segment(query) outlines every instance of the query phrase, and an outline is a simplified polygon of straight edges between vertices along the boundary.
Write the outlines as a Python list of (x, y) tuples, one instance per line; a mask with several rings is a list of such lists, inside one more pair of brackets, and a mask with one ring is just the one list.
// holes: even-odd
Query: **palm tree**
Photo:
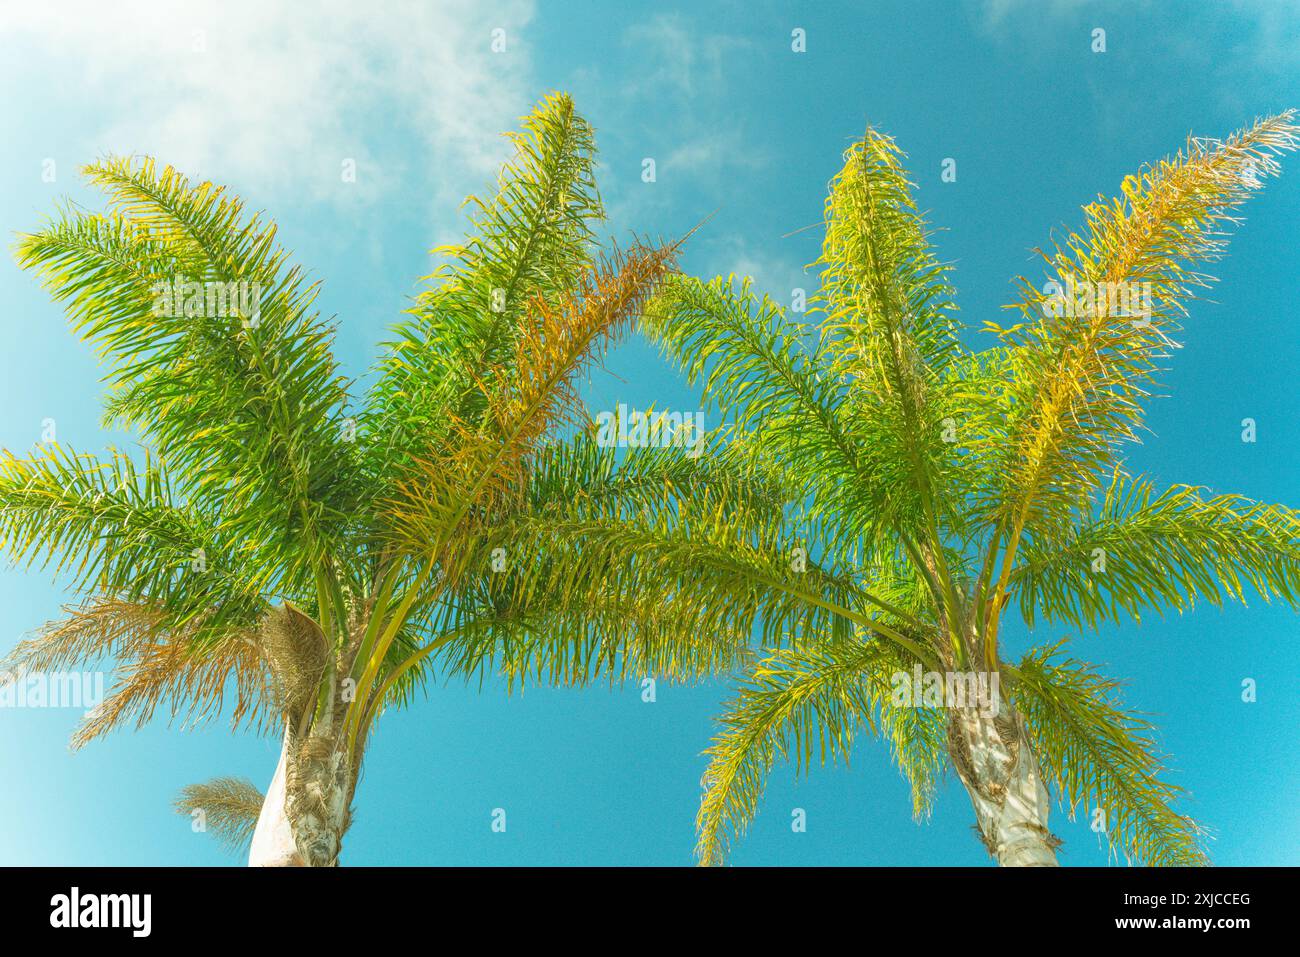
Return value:
[(55, 445), (0, 461), (0, 539), (16, 560), (66, 572), (79, 599), (60, 620), (17, 647), (4, 665), (14, 675), (111, 662), (115, 683), (73, 737), (76, 746), (159, 711), (192, 723), (229, 711), (233, 724), (276, 734), (284, 744), (266, 797), (249, 782), (225, 777), (186, 789), (178, 807), (203, 811), (212, 830), (262, 865), (336, 865), (372, 723), (383, 709), (410, 701), (441, 654), (466, 671), (490, 662), (519, 677), (533, 668), (559, 678), (595, 673), (588, 656), (686, 675), (730, 665), (734, 650), (720, 645), (659, 662), (656, 649), (688, 619), (665, 618), (659, 605), (601, 586), (600, 601), (586, 594), (583, 566), (554, 551), (534, 561), (518, 546), (555, 519), (651, 504), (682, 466), (660, 454), (617, 463), (584, 432), (575, 379), (633, 319), (671, 266), (677, 246), (641, 243), (598, 257), (593, 229), (604, 214), (593, 177), (593, 133), (566, 96), (556, 94), (527, 116), (493, 198), (470, 198), (474, 233), (464, 244), (441, 249), (444, 258), (383, 354), (371, 386), (358, 400), (331, 353), (333, 329), (313, 308), (318, 289), (277, 245), (274, 225), (210, 182), (195, 186), (149, 159), (107, 158), (84, 169), (110, 201), (105, 215), (67, 205), (40, 231), (20, 237), (16, 256), (66, 308), (74, 329), (109, 362), (106, 420), (137, 432), (143, 452), (94, 456)]
[[(969, 794), (982, 843), (1001, 865), (1055, 865), (1058, 840), (1048, 829), (1049, 787), (1072, 813), (1087, 806), (1125, 858), (1153, 865), (1203, 863), (1203, 833), (1174, 807), (1180, 789), (1166, 781), (1149, 722), (1123, 706), (1113, 681), (1057, 643), (1036, 647), (1016, 663), (1003, 660), (999, 637), (1010, 608), (1026, 622), (1083, 630), (1157, 611), (1259, 593), (1300, 605), (1300, 512), (1182, 485), (1163, 490), (1125, 470), (1122, 444), (1142, 427), (1142, 409), (1189, 300), (1210, 280), (1192, 268), (1223, 252), (1222, 229), (1298, 139), (1291, 111), (1218, 141), (1192, 139), (1180, 153), (1125, 179), (1120, 197), (1085, 207), (1086, 226), (1043, 254), (1049, 285), (1019, 279), (1016, 325), (987, 325), (998, 344), (974, 353), (964, 346), (946, 266), (935, 260), (894, 140), (873, 129), (848, 150), (825, 205), (815, 325), (754, 293), (748, 280), (672, 278), (651, 308), (648, 324), (667, 352), (725, 413), (751, 460), (789, 484), (803, 541), (795, 567), (806, 581), (841, 582), (840, 591), (817, 587), (817, 607), (828, 614), (815, 628), (769, 627), (780, 638), (747, 673), (712, 743), (697, 824), (699, 860), (715, 864), (756, 813), (764, 782), (778, 757), (794, 757), (799, 767), (847, 757), (856, 730), (884, 735), (912, 790), (916, 816), (928, 814), (939, 774), (951, 766)], [(732, 548), (758, 562), (753, 544)]]

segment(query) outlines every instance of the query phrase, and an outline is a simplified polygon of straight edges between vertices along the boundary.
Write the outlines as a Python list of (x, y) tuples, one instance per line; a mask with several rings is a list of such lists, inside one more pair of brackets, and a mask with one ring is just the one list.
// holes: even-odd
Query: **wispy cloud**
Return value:
[(1043, 20), (1057, 18), (1086, 7), (1087, 0), (975, 0), (977, 11), (977, 21), (987, 32), (999, 28), (1009, 19), (1017, 15), (1026, 15), (1032, 18), (1035, 23), (1041, 25)]
[[(442, 198), (458, 201), (466, 188), (488, 178), (508, 149), (500, 136), (528, 106), (529, 59), (524, 28), (535, 13), (531, 0), (365, 3), (335, 0), (312, 4), (218, 0), (168, 4), (137, 0), (121, 3), (75, 0), (64, 3), (12, 5), (0, 23), (0, 42), (10, 56), (36, 62), (36, 75), (64, 77), (63, 96), (89, 95), (102, 109), (99, 127), (89, 133), (95, 151), (149, 152), (195, 175), (212, 175), (266, 188), (299, 189), (315, 197), (338, 195), (343, 160), (354, 159), (358, 169), (355, 194), (374, 195), (414, 175)], [(491, 51), (493, 28), (505, 29), (506, 52)], [(413, 146), (399, 154), (391, 149), (394, 137)]]
[(620, 144), (628, 156), (655, 159), (657, 180), (651, 187), (632, 177), (608, 180), (612, 186), (606, 197), (612, 223), (657, 224), (660, 215), (690, 192), (696, 205), (723, 190), (736, 170), (759, 168), (771, 160), (769, 152), (752, 139), (733, 106), (745, 92), (735, 88), (735, 71), (727, 68), (729, 61), (756, 48), (752, 38), (722, 33), (681, 13), (660, 14), (625, 28), (619, 45), (625, 53), (625, 79), (614, 91), (588, 77), (583, 79), (595, 95), (586, 102), (599, 102), (602, 113), (633, 119), (620, 122)]
[(691, 98), (716, 92), (725, 82), (725, 64), (729, 58), (743, 54), (753, 44), (744, 38), (720, 34), (713, 30), (698, 30), (679, 14), (660, 14), (648, 21), (628, 27), (623, 38), (623, 45), (645, 57), (653, 67), (642, 74), (641, 79), (629, 85), (628, 94), (658, 96), (671, 92)]
[(721, 173), (726, 170), (741, 167), (757, 167), (766, 162), (766, 154), (749, 145), (737, 129), (723, 129), (710, 134), (704, 133), (682, 142), (668, 154), (664, 166), (670, 170), (695, 174)]
[(817, 285), (817, 278), (788, 256), (775, 255), (765, 249), (760, 249), (742, 237), (733, 234), (705, 244), (701, 254), (701, 274), (728, 276), (751, 280), (756, 293), (769, 295), (778, 305), (789, 306), (794, 289), (803, 289), (808, 296)]

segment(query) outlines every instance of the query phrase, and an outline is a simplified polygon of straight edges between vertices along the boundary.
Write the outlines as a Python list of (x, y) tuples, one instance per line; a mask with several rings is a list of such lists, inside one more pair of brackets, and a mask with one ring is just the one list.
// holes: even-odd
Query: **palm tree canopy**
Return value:
[[(143, 724), (163, 705), (174, 717), (201, 720), (221, 712), (226, 695), (236, 695), (232, 719), (268, 729), (326, 726), (342, 700), (348, 748), (355, 752), (379, 710), (407, 700), (439, 658), (461, 673), (498, 665), (510, 676), (582, 681), (613, 669), (690, 676), (733, 666), (756, 608), (730, 606), (731, 623), (684, 588), (666, 602), (647, 596), (644, 564), (663, 570), (673, 548), (706, 546), (683, 531), (690, 513), (719, 541), (736, 528), (770, 527), (780, 516), (780, 500), (763, 477), (723, 455), (695, 459), (646, 449), (624, 457), (598, 445), (576, 394), (577, 377), (634, 321), (672, 266), (677, 246), (636, 241), (622, 251), (599, 252), (595, 234), (604, 213), (594, 179), (594, 134), (565, 95), (555, 95), (526, 117), (491, 197), (470, 199), (472, 233), (463, 244), (438, 250), (442, 259), (385, 350), (366, 392), (340, 374), (333, 352), (334, 327), (314, 308), (318, 288), (277, 242), (275, 226), (219, 186), (198, 184), (150, 159), (106, 158), (85, 169), (109, 199), (106, 213), (65, 206), (39, 231), (20, 237), (16, 256), (65, 307), (74, 328), (108, 363), (106, 420), (135, 430), (144, 452), (97, 456), (56, 445), (0, 460), (0, 541), (17, 560), (67, 574), (80, 600), (69, 616), (18, 647), (6, 664), (18, 671), (108, 659), (118, 663), (115, 687), (77, 735), (78, 744), (132, 719)], [(666, 554), (596, 568), (563, 548), (622, 550), (638, 531), (661, 545)], [(686, 628), (723, 623), (718, 640), (684, 652)], [(696, 512), (673, 508), (688, 497)]]
[(648, 324), (666, 352), (724, 413), (753, 466), (789, 485), (809, 549), (809, 574), (854, 584), (831, 601), (839, 627), (809, 621), (750, 668), (712, 746), (698, 822), (700, 860), (716, 862), (757, 811), (765, 777), (778, 757), (847, 759), (855, 727), (884, 734), (913, 790), (916, 813), (926, 814), (937, 774), (947, 762), (946, 719), (937, 709), (900, 707), (889, 697), (889, 676), (914, 667), (998, 671), (1049, 781), (1068, 807), (1106, 808), (1113, 847), (1146, 864), (1203, 862), (1201, 830), (1173, 808), (1179, 789), (1167, 783), (1149, 723), (1124, 709), (1114, 683), (1055, 645), (1034, 649), (1017, 664), (1002, 662), (997, 632), (1011, 602), (1026, 620), (1077, 629), (1254, 593), (1300, 605), (1300, 513), (1181, 485), (1163, 491), (1124, 470), (1124, 444), (1140, 431), (1144, 406), (1194, 294), (1211, 280), (1196, 269), (1221, 255), (1236, 210), (1278, 170), (1277, 155), (1294, 148), (1300, 131), (1287, 111), (1220, 141), (1192, 139), (1180, 153), (1125, 179), (1119, 196), (1084, 207), (1086, 225), (1042, 255), (1050, 285), (1019, 278), (1015, 325), (986, 325), (998, 344), (979, 352), (965, 346), (947, 266), (937, 261), (894, 140), (872, 128), (848, 149), (825, 202), (819, 290), (806, 316), (790, 312), (743, 279), (674, 277), (656, 299)]

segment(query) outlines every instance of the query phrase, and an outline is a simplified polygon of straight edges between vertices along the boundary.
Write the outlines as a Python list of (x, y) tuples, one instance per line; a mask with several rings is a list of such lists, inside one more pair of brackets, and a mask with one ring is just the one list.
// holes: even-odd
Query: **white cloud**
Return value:
[(721, 275), (733, 275), (740, 279), (751, 279), (756, 294), (767, 294), (780, 305), (789, 306), (794, 288), (802, 288), (810, 296), (817, 285), (817, 277), (789, 257), (758, 249), (747, 240), (732, 233), (711, 243), (706, 242), (701, 257), (704, 267), (701, 273), (706, 276)]
[(743, 54), (752, 44), (745, 39), (692, 28), (682, 16), (675, 14), (659, 14), (647, 22), (629, 27), (623, 37), (624, 45), (645, 56), (654, 65), (640, 80), (629, 84), (627, 95), (638, 94), (657, 97), (671, 91), (690, 98), (717, 92), (725, 83), (726, 59)]
[(1029, 15), (1034, 24), (1041, 25), (1043, 18), (1058, 18), (1084, 7), (1087, 0), (977, 0), (984, 30), (991, 30), (999, 27), (1012, 15)]
[[(529, 57), (523, 31), (533, 15), (533, 0), (363, 3), (339, 0), (307, 4), (276, 0), (201, 0), (185, 3), (75, 1), (10, 6), (0, 24), (0, 41), (10, 57), (21, 57), (26, 75), (71, 78), (57, 93), (102, 108), (100, 128), (85, 131), (91, 154), (118, 151), (152, 154), (190, 173), (260, 187), (303, 191), (316, 198), (338, 196), (342, 159), (352, 157), (358, 164), (357, 191), (366, 196), (396, 186), (405, 175), (417, 175), (420, 188), (431, 182), (432, 200), (459, 202), (466, 189), (482, 186), (509, 150), (501, 136), (529, 106)], [(506, 53), (491, 52), (491, 30), (506, 30)], [(394, 137), (412, 148), (395, 151)]]
[[(692, 18), (680, 13), (660, 14), (625, 28), (621, 34), (623, 83), (614, 85), (589, 72), (580, 77), (589, 90), (583, 101), (594, 115), (619, 116), (625, 155), (637, 162), (622, 179), (607, 175), (605, 197), (611, 222), (655, 231), (689, 190), (693, 208), (727, 192), (740, 170), (758, 169), (771, 162), (770, 152), (751, 138), (743, 117), (737, 115), (734, 60), (755, 48), (754, 40), (718, 32), (704, 13)], [(656, 160), (656, 185), (641, 182), (639, 162), (647, 156)]]
[(706, 134), (702, 134), (684, 142), (668, 154), (665, 163), (667, 169), (698, 174), (711, 172), (717, 174), (729, 169), (761, 167), (767, 160), (766, 154), (748, 145), (737, 129), (720, 129)]

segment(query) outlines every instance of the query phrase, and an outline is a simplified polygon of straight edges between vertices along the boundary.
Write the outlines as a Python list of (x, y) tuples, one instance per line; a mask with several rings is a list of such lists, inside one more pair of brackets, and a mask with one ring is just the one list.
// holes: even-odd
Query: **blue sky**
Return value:
[[(748, 275), (779, 299), (810, 282), (800, 267), (816, 255), (821, 204), (843, 148), (870, 122), (893, 134), (906, 152), (942, 258), (955, 263), (961, 311), (970, 326), (1002, 316), (1012, 277), (1033, 268), (1030, 249), (1080, 220), (1079, 205), (1115, 190), (1125, 174), (1178, 148), (1189, 133), (1220, 137), (1260, 115), (1300, 104), (1300, 11), (1294, 3), (1096, 3), (1011, 0), (953, 3), (325, 3), (310, 16), (297, 3), (7, 4), (0, 14), (0, 77), (9, 93), (0, 109), (0, 226), (8, 234), (37, 225), (60, 195), (94, 204), (75, 168), (106, 152), (150, 153), (196, 177), (225, 182), (280, 222), (282, 240), (323, 283), (322, 308), (338, 317), (340, 359), (359, 376), (429, 268), (428, 249), (461, 233), (460, 198), (486, 187), (506, 150), (499, 135), (547, 91), (567, 89), (596, 128), (611, 233), (676, 236), (715, 212), (685, 251), (689, 271)], [(426, 702), (383, 718), (369, 753), (344, 858), (347, 864), (689, 864), (704, 748), (728, 686), (719, 682), (690, 687), (659, 686), (656, 703), (644, 704), (636, 687), (578, 691), (433, 688)], [(1258, 601), (1084, 635), (1073, 650), (1127, 681), (1127, 700), (1157, 718), (1189, 811), (1214, 831), (1212, 855), (1219, 864), (1300, 864), (1300, 622), (1290, 610)], [(1291, 156), (1281, 177), (1249, 205), (1209, 301), (1197, 305), (1131, 466), (1163, 485), (1181, 481), (1299, 506), (1300, 424), (1294, 389), (1300, 169)], [(0, 709), (0, 864), (210, 864), (234, 862), (168, 807), (180, 786), (223, 773), (267, 784), (278, 746), (213, 725), (189, 732), (155, 725), (68, 753), (72, 711)], [(758, 819), (731, 857), (736, 864), (986, 864), (964, 792), (950, 779), (928, 824), (914, 825), (905, 788), (879, 743), (863, 739), (850, 769), (827, 767), (797, 782), (790, 767), (777, 768)], [(28, 451), (53, 417), (60, 441), (87, 451), (130, 441), (99, 428), (99, 368), (47, 297), (4, 256), (0, 274), (0, 447)], [(630, 338), (584, 389), (593, 411), (627, 403), (693, 411), (700, 401), (646, 342)], [(47, 573), (0, 572), (0, 652), (56, 614), (66, 595)], [(1098, 836), (1056, 814), (1067, 864), (1106, 863)], [(1240, 442), (1242, 418), (1258, 421), (1258, 442)], [(1013, 649), (1064, 634), (1011, 635)], [(1239, 700), (1244, 677), (1258, 681), (1257, 703)], [(508, 810), (506, 834), (489, 829), (494, 807)], [(807, 833), (791, 832), (791, 809), (806, 809)], [(807, 53), (790, 51), (792, 29), (807, 31)], [(943, 159), (957, 160), (957, 182), (940, 182)], [(657, 182), (640, 181), (643, 158), (656, 159)], [(343, 160), (356, 160), (357, 182), (340, 182)], [(1090, 51), (1096, 27), (1106, 30), (1106, 53)], [(490, 51), (492, 30), (505, 30), (505, 52)]]

